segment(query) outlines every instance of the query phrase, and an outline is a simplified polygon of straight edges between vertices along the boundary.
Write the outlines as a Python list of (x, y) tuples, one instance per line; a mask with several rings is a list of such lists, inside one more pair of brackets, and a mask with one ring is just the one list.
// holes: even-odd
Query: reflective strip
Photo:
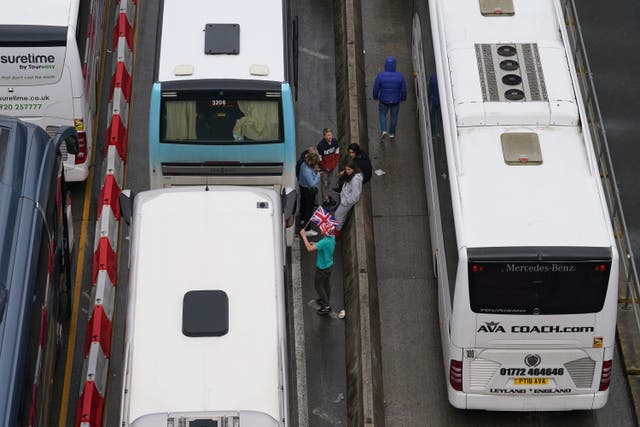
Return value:
[(122, 188), (123, 179), (124, 163), (117, 150), (117, 146), (109, 145), (107, 148), (107, 154), (103, 161), (103, 170), (105, 173), (105, 175), (113, 175), (115, 181), (118, 188)]
[(119, 196), (121, 191), (113, 175), (106, 175), (104, 181), (100, 194), (98, 209), (98, 220), (102, 212), (104, 206), (110, 206), (116, 219), (120, 218)]
[(113, 49), (116, 49), (119, 38), (125, 38), (128, 46), (131, 50), (133, 46), (133, 28), (126, 13), (119, 12), (117, 18), (113, 34)]
[(126, 158), (128, 142), (128, 132), (120, 115), (113, 115), (111, 119), (107, 132), (107, 136), (106, 140), (107, 146), (112, 146), (116, 147), (118, 153), (122, 160), (126, 163)]
[(111, 113), (109, 117), (108, 123), (108, 127), (110, 126), (113, 118), (112, 116), (120, 116), (120, 117), (125, 128), (128, 128), (129, 102), (122, 91), (121, 87), (115, 87), (111, 97), (109, 104), (108, 109)]
[(108, 370), (109, 360), (102, 351), (99, 344), (95, 342), (91, 344), (88, 356), (85, 360), (83, 364), (82, 378), (87, 382), (94, 382), (96, 390), (101, 396), (104, 396), (106, 386)]
[(127, 17), (127, 20), (132, 27), (134, 26), (135, 22), (134, 22), (136, 10), (136, 0), (119, 0), (119, 9), (120, 13), (125, 13)]
[(113, 96), (114, 90), (116, 88), (121, 88), (123, 92), (126, 99), (129, 100), (131, 99), (131, 91), (132, 81), (131, 76), (129, 72), (126, 67), (125, 63), (121, 62), (117, 62), (115, 70), (112, 78), (110, 88), (110, 100)]
[(105, 271), (99, 271), (96, 283), (92, 288), (91, 300), (93, 306), (102, 306), (107, 317), (112, 322), (115, 302), (115, 295), (116, 291), (115, 286), (111, 281), (108, 275)]
[(116, 63), (121, 62), (125, 64), (127, 70), (132, 70), (133, 60), (133, 52), (129, 46), (125, 37), (119, 37), (116, 44), (115, 48), (116, 52)]
[(102, 417), (104, 406), (104, 396), (99, 393), (94, 382), (85, 382), (82, 386), (82, 390), (79, 402), (76, 419), (76, 423), (80, 423), (79, 427), (98, 427), (102, 425)]
[(65, 211), (68, 228), (67, 226), (68, 233), (69, 247), (69, 252), (72, 253), (73, 251), (75, 240), (74, 229), (73, 225), (72, 206), (70, 192), (67, 192), (67, 201)]
[(101, 350), (104, 355), (110, 355), (111, 345), (111, 339), (112, 325), (111, 320), (107, 318), (105, 310), (102, 306), (99, 305), (94, 307), (89, 320), (85, 341), (85, 357), (89, 356), (93, 344), (99, 344)]
[(92, 284), (96, 283), (99, 270), (107, 272), (112, 283), (116, 283), (117, 273), (117, 259), (115, 251), (111, 246), (107, 238), (101, 238), (98, 243), (98, 247), (94, 254), (93, 261)]
[(110, 206), (105, 204), (99, 214), (99, 218), (96, 224), (94, 246), (94, 252), (98, 250), (99, 242), (101, 238), (107, 238), (111, 247), (117, 249), (118, 227), (119, 223), (116, 219)]

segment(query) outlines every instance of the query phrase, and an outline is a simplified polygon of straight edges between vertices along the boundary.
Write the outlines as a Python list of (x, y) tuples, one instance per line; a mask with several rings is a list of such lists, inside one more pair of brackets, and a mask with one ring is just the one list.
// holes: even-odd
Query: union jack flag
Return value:
[(333, 232), (335, 228), (339, 223), (333, 216), (330, 212), (326, 211), (322, 206), (319, 206), (314, 212), (310, 220), (315, 223), (320, 229), (324, 234), (329, 234)]

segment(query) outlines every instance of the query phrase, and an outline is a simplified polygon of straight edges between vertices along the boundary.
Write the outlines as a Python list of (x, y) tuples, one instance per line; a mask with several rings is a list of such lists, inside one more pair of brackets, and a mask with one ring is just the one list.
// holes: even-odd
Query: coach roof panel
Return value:
[[(599, 175), (591, 174), (584, 147), (583, 135), (578, 127), (530, 128), (486, 127), (482, 128), (458, 128), (458, 139), (461, 151), (461, 174), (458, 178), (461, 199), (462, 227), (466, 247), (517, 246), (582, 246), (605, 247), (611, 246), (612, 239), (605, 204), (600, 195), (598, 187)], [(524, 132), (537, 132), (544, 161), (541, 165), (521, 166), (507, 165), (504, 160), (501, 144), (501, 134), (508, 132)]]
[[(190, 0), (188, 8), (182, 0), (165, 0), (163, 15), (157, 80), (162, 81), (193, 79), (236, 79), (285, 81), (283, 5), (281, 0), (263, 0), (259, 1), (239, 0), (220, 2), (212, 2), (208, 0)], [(239, 54), (205, 54), (205, 28), (207, 24), (238, 24), (240, 37), (239, 46)], [(270, 73), (265, 76), (251, 75), (250, 70), (252, 65), (266, 65)], [(176, 76), (175, 72), (176, 66), (193, 65), (193, 74)]]
[[(481, 15), (478, 0), (450, 0), (438, 2), (444, 16), (445, 28), (444, 32), (451, 78), (452, 94), (456, 112), (457, 126), (552, 124), (550, 125), (578, 125), (578, 107), (555, 8), (553, 0), (523, 1), (515, 2), (516, 15), (505, 17), (488, 17)], [(501, 69), (498, 64), (506, 60), (510, 61), (508, 69)], [(540, 92), (541, 96), (530, 96), (530, 92)], [(505, 48), (512, 48), (512, 53), (504, 52)]]
[(79, 0), (25, 0), (16, 2), (4, 2), (0, 16), (0, 25), (34, 25), (57, 26), (69, 26), (76, 27), (79, 7)]
[[(129, 389), (129, 421), (154, 413), (230, 410), (256, 410), (280, 420), (280, 388), (282, 380), (280, 345), (285, 338), (278, 309), (284, 310), (282, 301), (278, 301), (278, 286), (282, 286), (282, 259), (275, 239), (282, 239), (281, 216), (278, 195), (272, 190), (210, 186), (208, 192), (202, 187), (182, 187), (140, 193), (136, 196), (133, 229), (129, 309), (127, 334), (130, 339), (129, 373), (131, 381)], [(186, 337), (182, 331), (182, 306), (185, 293), (194, 290), (222, 290), (228, 295), (229, 333), (219, 337)]]

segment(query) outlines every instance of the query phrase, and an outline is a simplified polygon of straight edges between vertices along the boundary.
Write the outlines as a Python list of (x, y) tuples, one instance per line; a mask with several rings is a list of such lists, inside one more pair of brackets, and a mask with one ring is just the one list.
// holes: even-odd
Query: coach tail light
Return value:
[(462, 391), (462, 372), (463, 374), (462, 367), (462, 362), (460, 361), (451, 359), (450, 364), (450, 383), (454, 390), (458, 391)]
[(610, 384), (612, 371), (612, 360), (606, 360), (603, 362), (599, 390), (600, 391), (604, 391), (608, 390)]
[(87, 161), (87, 142), (85, 129), (83, 119), (74, 119), (74, 125), (77, 132), (78, 138), (78, 151), (75, 157), (75, 164), (81, 164)]

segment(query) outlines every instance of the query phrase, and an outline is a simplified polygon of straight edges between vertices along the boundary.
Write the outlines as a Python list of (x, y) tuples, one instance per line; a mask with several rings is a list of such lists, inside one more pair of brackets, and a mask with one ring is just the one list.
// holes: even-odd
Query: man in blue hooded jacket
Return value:
[[(381, 143), (388, 135), (391, 139), (395, 138), (395, 134), (399, 110), (399, 103), (406, 100), (406, 83), (404, 77), (401, 73), (396, 71), (396, 59), (392, 56), (388, 56), (385, 62), (384, 71), (379, 72), (374, 82), (373, 93), (373, 100), (379, 100), (379, 115), (381, 134)], [(390, 114), (390, 124), (387, 132), (387, 114)]]

